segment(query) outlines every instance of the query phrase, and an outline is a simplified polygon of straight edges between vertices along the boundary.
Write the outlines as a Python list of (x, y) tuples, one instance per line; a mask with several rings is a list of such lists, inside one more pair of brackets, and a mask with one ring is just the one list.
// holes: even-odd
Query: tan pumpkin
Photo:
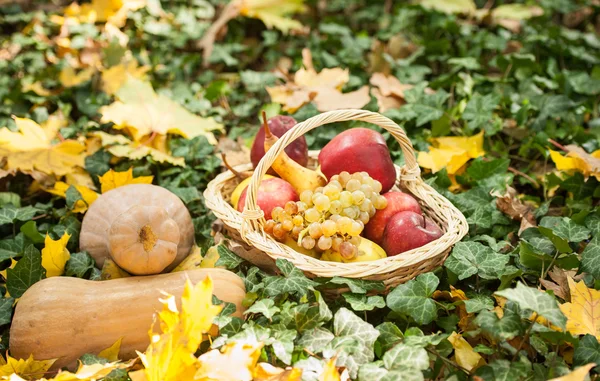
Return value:
[(83, 220), (80, 236), (80, 249), (88, 252), (95, 260), (98, 267), (102, 267), (106, 258), (112, 257), (116, 264), (128, 272), (137, 275), (155, 274), (172, 270), (188, 255), (194, 243), (194, 229), (191, 217), (183, 202), (176, 195), (164, 188), (149, 184), (132, 184), (113, 189), (102, 195), (91, 205)]
[(68, 277), (51, 277), (36, 283), (26, 291), (17, 304), (10, 331), (10, 352), (13, 357), (27, 358), (31, 353), (36, 360), (59, 358), (51, 368), (55, 370), (65, 366), (74, 367), (78, 358), (86, 353), (97, 354), (122, 338), (119, 358), (124, 360), (136, 357), (136, 351), (145, 351), (149, 343), (148, 333), (152, 323), (154, 313), (163, 308), (159, 298), (163, 298), (162, 290), (175, 296), (179, 307), (185, 282), (188, 277), (194, 285), (208, 276), (212, 277), (214, 293), (220, 300), (236, 304), (235, 316), (242, 317), (244, 309), (242, 302), (245, 296), (245, 288), (242, 279), (232, 272), (221, 269), (198, 269), (160, 275), (131, 277), (105, 281), (91, 281)]

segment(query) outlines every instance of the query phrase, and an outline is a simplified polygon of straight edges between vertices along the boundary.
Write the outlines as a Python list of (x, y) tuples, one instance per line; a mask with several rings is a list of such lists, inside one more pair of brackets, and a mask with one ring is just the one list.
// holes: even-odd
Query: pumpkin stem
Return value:
[(149, 225), (145, 225), (140, 229), (139, 234), (139, 239), (140, 241), (143, 245), (145, 251), (148, 252), (153, 249), (158, 239), (158, 238)]

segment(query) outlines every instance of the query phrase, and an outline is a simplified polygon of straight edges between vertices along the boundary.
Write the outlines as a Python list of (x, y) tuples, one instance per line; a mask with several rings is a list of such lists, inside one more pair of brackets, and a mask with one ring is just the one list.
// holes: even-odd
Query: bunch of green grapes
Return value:
[(310, 250), (314, 249), (320, 252), (331, 250), (338, 253), (346, 259), (350, 259), (357, 255), (360, 242), (360, 236), (365, 226), (378, 209), (384, 209), (387, 205), (387, 199), (379, 194), (382, 188), (381, 183), (373, 179), (365, 172), (350, 174), (345, 171), (331, 178), (328, 184), (313, 191), (307, 190), (301, 193), (299, 202), (287, 202), (284, 208), (274, 208), (272, 212), (272, 219), (267, 221), (264, 230), (280, 241), (285, 241), (288, 236), (295, 240), (305, 249)]

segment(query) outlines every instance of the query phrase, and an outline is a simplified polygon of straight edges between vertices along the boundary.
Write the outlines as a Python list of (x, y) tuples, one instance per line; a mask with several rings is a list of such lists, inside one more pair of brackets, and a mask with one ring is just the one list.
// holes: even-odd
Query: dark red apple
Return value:
[(393, 256), (424, 245), (439, 238), (443, 235), (442, 231), (434, 222), (420, 214), (410, 211), (398, 212), (389, 220), (384, 232), (382, 245), (388, 256)]
[[(257, 205), (265, 213), (265, 219), (271, 219), (271, 213), (274, 208), (278, 206), (283, 208), (288, 201), (298, 201), (299, 198), (296, 192), (288, 182), (279, 178), (270, 178), (261, 181), (258, 191), (257, 198)], [(238, 211), (242, 212), (245, 206), (247, 191), (247, 187), (241, 193), (237, 206)]]
[(387, 192), (394, 185), (396, 178), (396, 172), (384, 137), (378, 132), (365, 128), (352, 128), (339, 134), (330, 141), (321, 151), (318, 158), (322, 172), (328, 179), (332, 176), (344, 171), (352, 173), (365, 171), (373, 178), (382, 183), (382, 193)]
[[(305, 137), (301, 136), (295, 140), (284, 149), (287, 155), (299, 164), (306, 167), (308, 160), (308, 148)], [(297, 124), (296, 120), (289, 116), (278, 115), (269, 119), (268, 124), (271, 131), (275, 136), (280, 137)], [(264, 146), (265, 134), (264, 126), (261, 126), (255, 137), (251, 151), (251, 162), (255, 168), (265, 154)], [(270, 168), (269, 173), (274, 173)]]
[(421, 209), (419, 204), (415, 198), (410, 195), (410, 194), (398, 191), (385, 193), (383, 196), (388, 200), (387, 206), (383, 210), (378, 210), (374, 216), (369, 221), (366, 225), (364, 231), (364, 236), (368, 239), (379, 244), (381, 244), (385, 228), (390, 218), (399, 212), (406, 211), (410, 211), (421, 214)]

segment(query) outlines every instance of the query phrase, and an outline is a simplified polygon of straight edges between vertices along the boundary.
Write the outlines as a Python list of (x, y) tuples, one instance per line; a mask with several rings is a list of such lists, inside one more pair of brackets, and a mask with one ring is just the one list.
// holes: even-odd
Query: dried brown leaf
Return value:
[(321, 88), (315, 89), (317, 94), (313, 101), (319, 111), (324, 112), (339, 109), (354, 108), (359, 109), (365, 106), (371, 99), (368, 86), (363, 86), (358, 90), (347, 93), (341, 93), (341, 92), (331, 88)]
[(519, 199), (516, 190), (509, 186), (504, 194), (492, 194), (497, 197), (496, 204), (498, 209), (512, 219), (516, 221), (521, 221), (519, 232), (519, 236), (526, 228), (537, 226), (535, 217), (531, 207), (525, 204)]
[(242, 139), (235, 141), (227, 137), (221, 137), (218, 142), (217, 147), (218, 151), (225, 154), (227, 162), (229, 165), (234, 167), (241, 164), (245, 164), (250, 162), (250, 151), (248, 147), (246, 147)]

